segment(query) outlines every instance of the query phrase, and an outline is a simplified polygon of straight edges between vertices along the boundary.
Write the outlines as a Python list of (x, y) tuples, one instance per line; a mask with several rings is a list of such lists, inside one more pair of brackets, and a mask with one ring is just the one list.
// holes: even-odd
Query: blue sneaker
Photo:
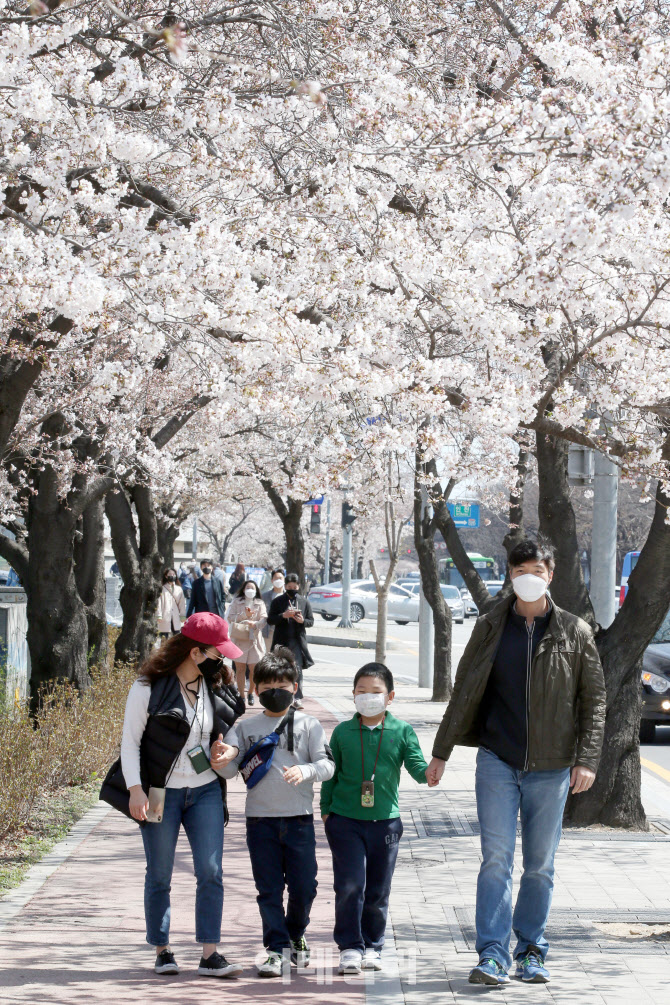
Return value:
[(491, 958), (482, 958), (477, 965), (471, 972), (469, 976), (469, 983), (496, 986), (509, 983), (510, 979), (506, 969), (497, 961)]
[(532, 946), (525, 955), (517, 957), (516, 962), (516, 972), (515, 976), (525, 982), (534, 983), (548, 983), (550, 980), (550, 973), (544, 965), (544, 961), (540, 952)]

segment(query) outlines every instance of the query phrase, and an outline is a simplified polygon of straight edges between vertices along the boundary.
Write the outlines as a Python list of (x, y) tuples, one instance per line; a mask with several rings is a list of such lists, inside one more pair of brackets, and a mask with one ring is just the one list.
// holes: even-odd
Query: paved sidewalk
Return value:
[[(667, 1003), (670, 941), (614, 938), (595, 925), (615, 922), (632, 927), (637, 921), (670, 924), (670, 831), (634, 835), (601, 830), (567, 833), (559, 849), (554, 904), (548, 932), (552, 983), (547, 986), (512, 984), (495, 990), (467, 985), (467, 973), (475, 961), (473, 924), (475, 887), (480, 858), (473, 793), (474, 751), (458, 749), (449, 763), (441, 788), (429, 790), (403, 775), (401, 805), (405, 829), (394, 882), (384, 977), (343, 979), (334, 975), (332, 872), (323, 831), (318, 823), (319, 889), (309, 935), (317, 966), (297, 976), (294, 970), (290, 985), (256, 979), (253, 963), (261, 949), (260, 926), (244, 837), (243, 789), (239, 781), (231, 784), (231, 823), (227, 829), (224, 854), (224, 952), (246, 965), (243, 977), (220, 986), (192, 974), (200, 953), (192, 940), (194, 881), (188, 845), (181, 839), (173, 884), (172, 943), (184, 970), (178, 977), (158, 979), (151, 972), (151, 950), (145, 945), (142, 904), (144, 857), (135, 825), (111, 811), (0, 933), (0, 1002), (72, 1005), (101, 1001), (144, 1003), (157, 999), (181, 1005), (211, 1001), (213, 994), (241, 1003), (276, 1000), (281, 1005), (340, 1005), (448, 1005), (493, 993), (497, 1002), (616, 1003)], [(338, 718), (353, 715), (350, 667), (320, 664), (307, 673), (308, 704), (330, 732)], [(427, 701), (425, 692), (400, 683), (393, 712), (415, 724), (427, 757), (443, 709)]]

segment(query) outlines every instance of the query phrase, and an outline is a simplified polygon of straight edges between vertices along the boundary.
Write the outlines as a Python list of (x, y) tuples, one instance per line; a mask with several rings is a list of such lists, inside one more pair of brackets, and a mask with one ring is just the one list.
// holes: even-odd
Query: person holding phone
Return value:
[[(120, 760), (111, 768), (101, 791), (101, 797), (140, 823), (147, 864), (144, 895), (147, 942), (156, 948), (155, 973), (175, 974), (180, 971), (169, 943), (170, 915), (170, 887), (179, 830), (183, 825), (192, 851), (196, 882), (196, 942), (203, 943), (198, 975), (229, 978), (243, 971), (239, 964), (231, 963), (216, 949), (220, 940), (223, 903), (222, 861), (226, 789), (225, 779), (218, 774), (235, 751), (224, 743), (224, 736), (246, 708), (233, 684), (232, 671), (223, 664), (222, 657), (237, 659), (242, 652), (229, 638), (227, 622), (215, 614), (204, 612), (194, 614), (183, 623), (180, 633), (168, 639), (144, 661), (129, 692), (125, 713)], [(210, 764), (214, 756), (217, 772)]]
[(249, 680), (248, 705), (254, 705), (254, 669), (259, 660), (266, 653), (266, 646), (262, 633), (267, 623), (267, 611), (258, 586), (252, 579), (243, 583), (228, 609), (228, 618), (232, 638), (241, 651), (241, 656), (235, 663), (238, 690), (243, 698), (245, 691), (245, 677), (248, 669)]
[(285, 578), (285, 592), (273, 600), (267, 618), (268, 624), (274, 627), (272, 647), (273, 651), (277, 646), (285, 646), (291, 650), (298, 666), (299, 678), (295, 704), (296, 708), (303, 709), (303, 670), (315, 664), (307, 647), (306, 629), (313, 627), (314, 619), (309, 601), (299, 593), (299, 576), (290, 572)]

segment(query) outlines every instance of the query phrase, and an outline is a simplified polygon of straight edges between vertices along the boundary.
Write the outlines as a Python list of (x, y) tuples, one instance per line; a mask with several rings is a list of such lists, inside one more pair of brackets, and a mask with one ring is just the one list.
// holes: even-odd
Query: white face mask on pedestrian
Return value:
[(272, 582), (272, 586), (277, 591), (284, 588), (284, 577), (276, 577)]
[(549, 584), (546, 580), (539, 576), (532, 574), (523, 574), (512, 579), (512, 587), (514, 592), (518, 598), (525, 602), (532, 603), (537, 601), (545, 595)]
[(251, 588), (248, 588), (244, 590), (244, 597), (250, 600), (255, 598), (256, 594), (255, 590)]
[(354, 701), (356, 709), (361, 716), (368, 718), (372, 718), (380, 714), (385, 711), (387, 698), (387, 694), (381, 693), (362, 693), (354, 696)]

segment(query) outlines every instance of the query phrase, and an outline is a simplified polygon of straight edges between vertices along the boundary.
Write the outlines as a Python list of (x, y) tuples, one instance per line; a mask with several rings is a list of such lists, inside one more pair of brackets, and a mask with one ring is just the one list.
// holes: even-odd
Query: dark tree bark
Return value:
[(551, 596), (559, 606), (582, 617), (591, 627), (595, 629), (595, 618), (589, 594), (585, 584), (580, 560), (575, 515), (570, 496), (570, 488), (568, 480), (568, 442), (542, 433), (536, 433), (536, 441), (539, 487), (539, 536), (551, 543), (555, 551), (556, 567), (551, 587)]
[(75, 581), (79, 595), (85, 606), (88, 631), (88, 666), (103, 666), (107, 661), (108, 645), (106, 606), (106, 588), (104, 558), (104, 499), (98, 498), (86, 508), (79, 522), (75, 538), (74, 558), (75, 566)]
[(64, 500), (59, 493), (58, 477), (52, 466), (46, 464), (33, 476), (33, 490), (29, 496), (26, 512), (26, 533), (23, 541), (14, 541), (0, 535), (0, 553), (15, 568), (26, 591), (28, 628), (27, 640), (31, 661), (30, 694), (33, 708), (37, 707), (41, 690), (52, 680), (70, 680), (82, 691), (89, 685), (88, 663), (89, 635), (86, 605), (79, 594), (75, 574), (75, 536), (80, 517), (109, 487), (111, 480), (103, 477), (89, 482), (82, 476), (75, 476), (72, 489)]
[[(633, 828), (646, 828), (646, 819), (641, 800), (641, 774), (639, 752), (639, 734), (641, 703), (640, 674), (642, 654), (670, 608), (670, 527), (665, 522), (670, 505), (670, 498), (658, 483), (654, 516), (648, 536), (629, 581), (627, 598), (611, 626), (598, 634), (596, 640), (602, 660), (607, 692), (607, 716), (602, 761), (594, 784), (588, 792), (570, 799), (566, 808), (566, 821), (574, 825), (600, 824)], [(670, 445), (666, 444), (666, 456), (670, 451)]]
[(433, 684), (432, 701), (448, 701), (452, 691), (451, 668), (452, 619), (450, 610), (444, 599), (440, 588), (439, 571), (434, 540), (437, 527), (428, 507), (422, 517), (422, 497), (421, 488), (427, 479), (426, 466), (417, 450), (414, 486), (414, 537), (419, 563), (423, 592), (433, 612), (434, 631)]
[[(156, 611), (160, 590), (160, 577), (163, 561), (158, 549), (157, 524), (152, 491), (148, 486), (135, 485), (125, 490), (116, 489), (108, 494), (106, 501), (106, 511), (110, 527), (113, 549), (123, 583), (119, 599), (123, 614), (122, 628), (115, 645), (115, 660), (122, 663), (141, 662), (147, 656), (154, 644), (157, 632)], [(133, 517), (133, 507), (137, 517), (137, 530)]]
[(177, 504), (174, 500), (164, 500), (156, 506), (157, 548), (163, 563), (163, 568), (174, 568), (174, 544), (178, 537), (181, 525), (188, 515), (186, 508)]
[(524, 524), (524, 504), (525, 488), (530, 458), (529, 446), (526, 438), (520, 438), (516, 440), (519, 445), (519, 454), (515, 466), (516, 475), (514, 484), (510, 491), (509, 502), (509, 517), (508, 530), (503, 540), (503, 545), (508, 556), (511, 552), (526, 536)]
[(304, 510), (303, 501), (294, 499), (289, 496), (284, 500), (270, 479), (261, 477), (260, 482), (281, 521), (284, 532), (286, 546), (285, 551), (286, 573), (298, 573), (300, 584), (300, 589), (303, 593), (306, 585), (305, 574), (305, 544), (302, 529), (302, 521)]

